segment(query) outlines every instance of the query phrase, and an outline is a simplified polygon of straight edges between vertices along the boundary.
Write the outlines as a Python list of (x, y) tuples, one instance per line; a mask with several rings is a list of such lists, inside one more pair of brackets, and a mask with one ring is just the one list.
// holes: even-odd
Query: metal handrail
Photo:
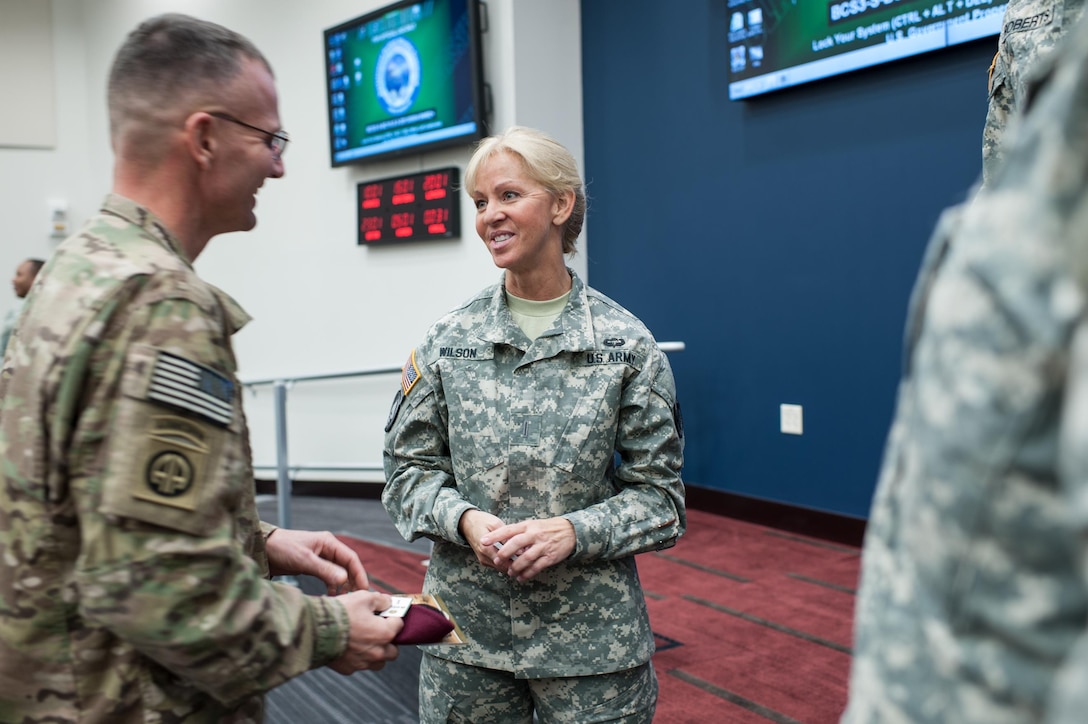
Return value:
[(298, 382), (303, 382), (369, 376), (384, 374), (398, 373), (402, 371), (402, 367), (393, 367), (389, 368), (379, 368), (371, 370), (366, 370), (336, 373), (315, 374), (292, 377), (282, 377), (262, 379), (243, 382), (243, 386), (251, 387), (275, 384), (282, 381), (291, 384)]
[[(385, 367), (368, 370), (304, 375), (292, 377), (281, 377), (242, 381), (242, 387), (250, 389), (261, 386), (273, 385), (276, 441), (276, 465), (252, 465), (255, 470), (275, 469), (277, 473), (276, 480), (276, 489), (278, 520), (279, 526), (290, 528), (290, 512), (289, 505), (292, 494), (292, 474), (301, 471), (381, 471), (384, 467), (378, 463), (352, 464), (348, 465), (308, 463), (301, 465), (288, 464), (287, 439), (287, 392), (295, 383), (343, 379), (401, 373), (402, 367)], [(658, 342), (659, 348), (666, 353), (683, 351), (686, 347), (685, 342)]]
[[(276, 446), (276, 489), (278, 524), (286, 528), (290, 527), (291, 519), (289, 503), (292, 496), (292, 473), (301, 470), (332, 470), (332, 466), (308, 464), (304, 466), (290, 466), (288, 462), (287, 437), (287, 390), (296, 383), (325, 380), (342, 379), (398, 373), (403, 369), (399, 367), (391, 367), (338, 373), (316, 374), (291, 377), (262, 379), (242, 382), (243, 387), (251, 389), (260, 386), (273, 385)], [(372, 470), (371, 463), (364, 466), (343, 466), (335, 469), (366, 471)], [(270, 469), (274, 466), (254, 465), (254, 469)]]
[[(381, 471), (384, 469), (382, 463), (345, 464), (319, 463), (309, 463), (304, 465), (289, 466), (290, 472), (311, 471)], [(277, 469), (277, 465), (262, 464), (258, 465), (252, 465), (253, 470)]]

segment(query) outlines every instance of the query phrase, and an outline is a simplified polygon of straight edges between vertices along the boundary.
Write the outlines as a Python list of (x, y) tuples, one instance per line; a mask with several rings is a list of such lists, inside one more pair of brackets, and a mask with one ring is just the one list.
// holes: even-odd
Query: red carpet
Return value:
[[(675, 549), (639, 556), (639, 568), (659, 648), (654, 659), (662, 689), (654, 724), (789, 722), (824, 724), (837, 722), (846, 701), (854, 595), (860, 550), (697, 511), (689, 511), (689, 529)], [(374, 588), (391, 593), (420, 591), (425, 571), (424, 556), (344, 536), (344, 540), (360, 554)]]
[(391, 594), (416, 593), (421, 591), (426, 568), (423, 564), (427, 557), (410, 551), (394, 548), (344, 535), (336, 536), (346, 543), (357, 552), (366, 569), (372, 589)]

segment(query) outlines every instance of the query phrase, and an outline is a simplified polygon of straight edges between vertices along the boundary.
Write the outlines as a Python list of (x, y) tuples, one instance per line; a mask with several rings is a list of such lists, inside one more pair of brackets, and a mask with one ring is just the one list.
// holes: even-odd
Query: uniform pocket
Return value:
[(229, 379), (197, 363), (143, 344), (129, 350), (121, 383), (121, 393), (107, 439), (108, 452), (102, 492), (101, 512), (196, 535), (210, 535), (223, 521), (217, 511), (224, 508), (224, 473), (218, 466), (228, 437), (240, 435), (241, 425), (233, 399), (234, 391)]

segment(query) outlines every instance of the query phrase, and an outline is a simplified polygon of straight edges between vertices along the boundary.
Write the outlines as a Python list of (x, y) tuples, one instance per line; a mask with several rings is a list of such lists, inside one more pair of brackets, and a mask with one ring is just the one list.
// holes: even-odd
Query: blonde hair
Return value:
[(583, 183), (575, 160), (568, 150), (557, 141), (541, 131), (529, 127), (513, 126), (500, 133), (483, 139), (478, 145), (466, 168), (464, 189), (471, 195), (476, 194), (476, 177), (482, 163), (503, 152), (511, 153), (520, 159), (528, 176), (556, 197), (573, 191), (574, 201), (571, 213), (563, 228), (562, 250), (565, 255), (575, 253), (575, 244), (584, 224), (587, 206)]

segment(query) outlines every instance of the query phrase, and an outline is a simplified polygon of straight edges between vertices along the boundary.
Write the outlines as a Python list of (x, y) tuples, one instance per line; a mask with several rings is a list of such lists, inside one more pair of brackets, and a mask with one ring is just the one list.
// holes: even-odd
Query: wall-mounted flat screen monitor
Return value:
[(1000, 33), (1006, 3), (998, 0), (727, 0), (729, 98), (741, 99), (978, 39)]
[(478, 0), (411, 0), (388, 5), (324, 31), (324, 38), (331, 159), (332, 166), (367, 162), (375, 159), (418, 152), (444, 146), (473, 142), (485, 136)]

